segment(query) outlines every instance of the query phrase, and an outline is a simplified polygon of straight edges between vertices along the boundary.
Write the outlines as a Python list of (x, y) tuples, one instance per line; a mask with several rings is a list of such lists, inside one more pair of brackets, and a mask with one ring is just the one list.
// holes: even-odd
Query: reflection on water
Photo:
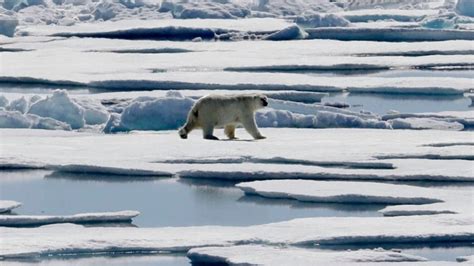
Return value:
[(388, 250), (399, 250), (405, 253), (419, 256), (427, 258), (428, 260), (441, 261), (455, 261), (457, 257), (471, 255), (474, 253), (474, 245), (470, 242), (445, 242), (441, 243), (431, 243), (409, 244), (398, 244), (394, 243), (390, 244), (371, 244), (365, 245), (361, 244), (356, 246), (352, 245), (336, 245), (320, 246), (319, 248), (327, 250), (337, 250), (360, 249), (367, 249), (382, 248)]
[(178, 181), (178, 179), (161, 179), (149, 180), (137, 179), (133, 177), (99, 178), (79, 176), (75, 179), (70, 175), (49, 175), (42, 171), (30, 171), (32, 178), (20, 178), (16, 180), (13, 176), (24, 171), (0, 172), (0, 198), (14, 200), (22, 202), (23, 206), (15, 210), (19, 214), (73, 214), (83, 212), (95, 212), (129, 210), (136, 210), (142, 212), (139, 216), (133, 219), (133, 224), (140, 227), (180, 226), (203, 225), (248, 225), (261, 224), (304, 217), (333, 216), (382, 216), (376, 211), (384, 207), (369, 205), (313, 204), (299, 203), (295, 201), (275, 201), (271, 204), (263, 204), (264, 199), (244, 196), (244, 193), (227, 182), (208, 182)]
[(143, 255), (137, 254), (115, 254), (109, 255), (101, 254), (97, 254), (97, 256), (69, 256), (71, 255), (63, 256), (54, 256), (45, 258), (41, 258), (41, 260), (33, 261), (2, 261), (2, 266), (12, 266), (29, 265), (50, 266), (77, 265), (100, 266), (114, 265), (115, 266), (150, 266), (154, 265), (167, 266), (189, 266), (190, 262), (185, 255), (153, 255), (147, 254)]

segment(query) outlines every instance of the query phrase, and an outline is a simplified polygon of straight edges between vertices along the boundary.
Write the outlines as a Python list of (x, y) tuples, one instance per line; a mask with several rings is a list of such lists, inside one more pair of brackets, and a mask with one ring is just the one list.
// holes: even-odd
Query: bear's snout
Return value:
[(266, 98), (261, 98), (262, 106), (265, 106), (263, 107), (268, 106), (268, 102)]

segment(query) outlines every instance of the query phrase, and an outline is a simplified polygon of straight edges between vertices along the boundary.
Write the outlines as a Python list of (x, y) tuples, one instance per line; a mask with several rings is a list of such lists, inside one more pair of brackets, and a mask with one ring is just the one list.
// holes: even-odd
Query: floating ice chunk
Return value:
[(421, 24), (422, 26), (426, 28), (437, 29), (451, 29), (455, 27), (455, 23), (453, 19), (446, 18), (440, 17), (436, 17), (434, 18), (428, 18), (422, 21)]
[(458, 0), (456, 6), (456, 10), (459, 14), (467, 16), (474, 17), (474, 0)]
[(20, 202), (5, 200), (0, 200), (0, 213), (3, 213), (11, 211), (13, 209), (20, 207), (22, 204)]
[(42, 225), (60, 223), (88, 223), (111, 222), (131, 222), (132, 219), (140, 214), (138, 211), (119, 211), (117, 212), (87, 213), (76, 214), (74, 215), (57, 216), (35, 215), (0, 215), (0, 226), (13, 226), (18, 227), (23, 226)]
[(359, 203), (400, 204), (425, 204), (439, 202), (443, 201), (433, 194), (433, 190), (419, 187), (367, 182), (355, 182), (296, 180), (268, 180), (264, 181), (257, 181), (242, 183), (235, 185), (248, 194), (254, 194), (269, 198), (275, 198), (294, 199), (307, 202), (330, 203)]
[(102, 124), (108, 121), (109, 117), (109, 114), (107, 110), (98, 100), (90, 99), (83, 97), (85, 98), (75, 98), (74, 101), (82, 107), (84, 111), (84, 117), (85, 123), (91, 125)]
[(27, 114), (26, 117), (32, 121), (31, 129), (32, 128), (37, 129), (58, 130), (71, 130), (71, 126), (68, 124), (49, 117), (42, 117), (32, 114)]
[(308, 15), (298, 16), (295, 21), (297, 24), (302, 26), (311, 28), (324, 27), (344, 27), (349, 26), (350, 22), (346, 19), (343, 17), (333, 14), (310, 14), (312, 15)]
[(67, 123), (74, 129), (82, 128), (85, 124), (84, 117), (84, 109), (72, 100), (70, 98), (68, 94), (65, 90), (57, 90), (53, 92), (53, 95), (37, 102), (32, 105), (27, 113), (35, 114), (44, 117), (50, 117), (57, 120)]
[(288, 247), (277, 247), (254, 245), (237, 245), (239, 246), (215, 247), (208, 247), (194, 248), (188, 251), (187, 255), (192, 264), (203, 264), (210, 263), (230, 265), (345, 265), (351, 263), (355, 263), (368, 264), (378, 262), (417, 262), (419, 263), (427, 260), (422, 257), (391, 251), (387, 251), (382, 249), (368, 250), (346, 251), (338, 252), (316, 251), (312, 249), (308, 249)]
[(0, 128), (28, 128), (31, 126), (32, 122), (21, 113), (17, 111), (9, 111), (1, 110), (0, 108)]
[(17, 111), (23, 114), (27, 111), (28, 105), (28, 103), (24, 96), (21, 96), (23, 97), (14, 100), (10, 102), (10, 103), (6, 108), (6, 110), (11, 111)]
[(45, 256), (53, 254), (82, 254), (104, 252), (151, 251), (186, 252), (192, 248), (207, 246), (227, 246), (240, 243), (254, 244), (265, 243), (269, 245), (321, 245), (387, 243), (428, 243), (450, 241), (474, 241), (473, 215), (437, 215), (433, 216), (384, 217), (332, 217), (297, 219), (283, 222), (244, 227), (217, 226), (173, 227), (155, 228), (85, 227), (62, 224), (33, 228), (16, 228), (0, 227), (3, 242), (0, 246), (0, 255), (4, 258), (25, 258), (37, 256)]
[(308, 35), (304, 30), (297, 25), (296, 24), (271, 34), (263, 38), (267, 40), (279, 41), (290, 40), (301, 39), (305, 39)]
[[(18, 19), (12, 16), (8, 16), (3, 14), (0, 14), (0, 35), (4, 35), (9, 37), (13, 37), (15, 33), (15, 30), (19, 23)], [(4, 6), (5, 4), (7, 2), (4, 2)]]
[(415, 118), (400, 118), (389, 120), (388, 121), (392, 126), (393, 129), (421, 129), (419, 130), (427, 129), (444, 130), (448, 130), (459, 131), (464, 129), (463, 124), (456, 122), (450, 122), (432, 118), (419, 118), (413, 117)]

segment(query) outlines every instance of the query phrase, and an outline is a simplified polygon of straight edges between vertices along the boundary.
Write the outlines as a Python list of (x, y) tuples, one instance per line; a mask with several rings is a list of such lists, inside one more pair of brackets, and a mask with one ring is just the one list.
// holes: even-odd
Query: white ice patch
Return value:
[(194, 248), (188, 251), (187, 255), (191, 262), (197, 264), (216, 263), (220, 263), (228, 265), (340, 265), (364, 263), (364, 264), (386, 262), (394, 263), (395, 262), (415, 262), (428, 265), (430, 263), (424, 263), (427, 259), (417, 256), (391, 251), (381, 249), (334, 252), (322, 251), (315, 251), (311, 249), (307, 249), (288, 247), (274, 247), (255, 245), (237, 245), (239, 246), (217, 247), (208, 247)]
[(114, 223), (123, 222), (131, 222), (132, 218), (137, 217), (140, 213), (136, 211), (119, 211), (117, 212), (110, 212), (88, 213), (84, 213), (72, 215), (57, 216), (37, 215), (0, 215), (0, 226), (13, 226), (17, 227), (24, 226), (41, 225), (61, 223), (85, 223), (116, 222)]
[(46, 99), (40, 100), (33, 104), (30, 108), (28, 113), (37, 115), (43, 117), (49, 117), (66, 123), (70, 125), (74, 129), (82, 128), (85, 124), (84, 117), (84, 109), (76, 103), (70, 99), (67, 92), (63, 90), (55, 90), (52, 96), (48, 96)]
[(125, 252), (129, 251), (140, 252), (162, 251), (175, 252), (185, 252), (195, 247), (212, 246), (225, 246), (241, 243), (265, 243), (271, 245), (318, 245), (385, 243), (418, 243), (452, 241), (474, 241), (473, 216), (451, 215), (431, 216), (385, 217), (334, 217), (297, 219), (283, 222), (244, 227), (214, 226), (147, 228), (130, 228), (110, 227), (100, 228), (65, 225), (52, 225), (35, 228), (16, 228), (0, 227), (3, 243), (0, 247), (0, 255), (4, 258), (25, 258), (34, 256), (56, 254), (82, 254), (104, 252)]
[(6, 110), (11, 111), (17, 111), (23, 114), (27, 111), (28, 107), (28, 103), (25, 97), (21, 97), (10, 102), (8, 106), (6, 106)]
[(7, 200), (0, 200), (0, 213), (3, 213), (11, 211), (13, 209), (20, 207), (22, 204), (19, 202)]

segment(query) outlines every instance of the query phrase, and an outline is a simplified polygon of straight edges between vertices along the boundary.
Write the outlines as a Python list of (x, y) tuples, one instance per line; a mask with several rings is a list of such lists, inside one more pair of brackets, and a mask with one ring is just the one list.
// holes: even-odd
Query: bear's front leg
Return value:
[(246, 131), (255, 139), (265, 139), (266, 137), (262, 135), (259, 131), (255, 121), (254, 115), (242, 117), (242, 124)]
[(202, 130), (203, 128), (203, 137), (204, 139), (213, 140), (220, 140), (215, 136), (213, 134), (214, 127), (211, 125), (203, 125)]

